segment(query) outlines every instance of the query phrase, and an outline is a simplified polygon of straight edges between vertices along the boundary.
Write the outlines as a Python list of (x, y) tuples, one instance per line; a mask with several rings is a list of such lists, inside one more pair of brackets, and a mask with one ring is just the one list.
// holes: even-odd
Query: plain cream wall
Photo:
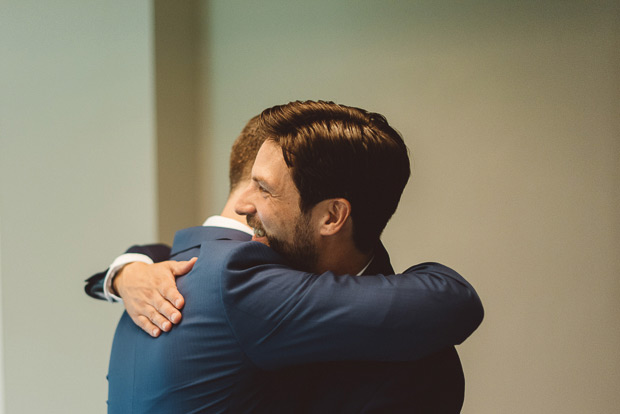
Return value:
[(151, 3), (143, 1), (47, 1), (2, 1), (0, 17), (0, 178), (1, 200), (0, 262), (4, 377), (4, 400), (0, 402), (6, 414), (35, 413), (106, 413), (107, 384), (105, 379), (112, 336), (122, 308), (90, 299), (83, 292), (83, 279), (106, 266), (113, 257), (132, 242), (148, 242), (155, 239), (155, 174), (154, 111)]
[(464, 413), (613, 413), (620, 404), (620, 354), (619, 260), (620, 230), (618, 206), (620, 202), (619, 29), (617, 2), (480, 2), (466, 5), (462, 2), (296, 1), (243, 2), (211, 1), (203, 11), (202, 58), (207, 81), (202, 84), (207, 102), (204, 118), (211, 120), (204, 130), (211, 150), (205, 157), (211, 183), (205, 215), (221, 206), (227, 194), (223, 175), (230, 146), (246, 120), (268, 106), (298, 99), (327, 99), (384, 113), (410, 145), (414, 171), (399, 208), (383, 238), (398, 270), (422, 261), (440, 261), (462, 272), (477, 288), (488, 312), (481, 328), (459, 349), (468, 381)]

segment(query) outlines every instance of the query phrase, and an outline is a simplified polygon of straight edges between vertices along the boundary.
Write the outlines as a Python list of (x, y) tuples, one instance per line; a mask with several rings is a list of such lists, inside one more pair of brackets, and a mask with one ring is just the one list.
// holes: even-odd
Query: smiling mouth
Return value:
[(266, 237), (266, 233), (264, 229), (262, 228), (253, 227), (254, 233), (253, 238), (252, 236), (252, 241), (256, 241), (261, 243), (267, 246), (269, 246), (269, 242), (267, 238)]
[(246, 218), (247, 224), (253, 229), (254, 235), (257, 238), (262, 238), (266, 236), (266, 233), (262, 225), (255, 215), (247, 215)]
[(266, 234), (264, 229), (260, 228), (254, 228), (254, 235), (257, 237), (264, 237)]

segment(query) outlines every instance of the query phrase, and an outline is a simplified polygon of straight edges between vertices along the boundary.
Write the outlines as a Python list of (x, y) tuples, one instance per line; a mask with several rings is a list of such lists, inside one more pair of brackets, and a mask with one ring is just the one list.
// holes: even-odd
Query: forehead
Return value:
[(281, 193), (289, 192), (298, 193), (292, 179), (290, 170), (284, 160), (281, 147), (270, 140), (266, 140), (262, 145), (257, 154), (252, 170), (252, 179), (269, 187), (270, 190), (277, 191)]

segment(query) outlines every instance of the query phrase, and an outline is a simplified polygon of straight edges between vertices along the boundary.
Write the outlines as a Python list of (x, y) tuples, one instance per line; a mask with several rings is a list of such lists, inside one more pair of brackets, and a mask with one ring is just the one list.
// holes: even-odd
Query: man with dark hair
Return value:
[[(261, 126), (271, 150), (268, 159), (275, 160), (281, 152), (285, 165), (281, 167), (281, 177), (289, 170), (292, 181), (287, 187), (298, 190), (301, 215), (294, 232), (287, 232), (286, 236), (298, 245), (303, 244), (299, 239), (305, 224), (312, 220), (311, 213), (318, 204), (330, 199), (329, 206), (336, 212), (348, 216), (352, 232), (351, 237), (357, 254), (349, 254), (347, 262), (354, 267), (355, 261), (350, 258), (362, 255), (367, 263), (379, 242), (380, 235), (395, 211), (410, 174), (410, 170), (407, 147), (399, 134), (390, 126), (382, 115), (351, 107), (325, 102), (293, 102), (286, 105), (270, 108), (261, 113)], [(319, 272), (335, 269), (325, 266), (311, 267), (309, 260), (318, 258), (305, 257), (297, 266), (301, 268)], [(318, 254), (312, 243), (306, 243), (298, 252), (306, 256)], [(271, 244), (275, 243), (274, 249), (282, 253), (286, 251), (288, 247), (275, 237)], [(342, 244), (338, 241), (334, 246), (324, 246), (324, 250), (332, 252)], [(253, 188), (261, 188), (255, 179)], [(254, 217), (250, 216), (247, 221), (252, 225)], [(330, 238), (323, 238), (322, 243), (327, 243)], [(293, 263), (300, 261), (300, 256)]]
[[(480, 324), (483, 310), (473, 288), (453, 270), (432, 262), (414, 266), (401, 275), (383, 276), (394, 273), (378, 237), (396, 207), (409, 175), (407, 150), (399, 135), (377, 114), (326, 102), (297, 102), (263, 111), (258, 130), (266, 139), (258, 152), (249, 185), (235, 187), (227, 202), (253, 226), (255, 243), (247, 243), (243, 232), (205, 227), (184, 230), (176, 234), (172, 257), (181, 260), (200, 255), (191, 273), (178, 279), (179, 289), (186, 297), (183, 320), (167, 334), (155, 340), (144, 334), (124, 314), (115, 336), (109, 372), (109, 412), (367, 412), (458, 412), (463, 400), (463, 381), (460, 363), (452, 345), (462, 342)], [(133, 293), (125, 288), (131, 279), (124, 269), (114, 282), (125, 301)], [(294, 271), (289, 265), (314, 272)]]
[(295, 102), (267, 109), (261, 115), (261, 126), (266, 136), (281, 148), (286, 165), (290, 169), (293, 181), (300, 194), (300, 205), (302, 212), (307, 213), (319, 202), (326, 199), (339, 197), (351, 203), (351, 219), (361, 226), (355, 226), (353, 238), (358, 249), (365, 253), (371, 252), (378, 244), (380, 235), (396, 209), (402, 193), (410, 175), (410, 167), (407, 148), (400, 134), (390, 126), (382, 115), (368, 112), (362, 109), (320, 101), (316, 102)]
[[(252, 182), (239, 197), (236, 212), (247, 216), (248, 224), (255, 229), (254, 239), (270, 246), (296, 267), (320, 274), (325, 272), (336, 275), (375, 274), (393, 274), (388, 257), (379, 240), (380, 235), (395, 210), (410, 174), (407, 149), (401, 137), (380, 114), (328, 102), (293, 102), (265, 110), (261, 115), (260, 126), (267, 138), (258, 153), (252, 171)], [(458, 413), (463, 403), (464, 380), (458, 355), (452, 346), (414, 362), (349, 362), (357, 358), (351, 356), (344, 362), (318, 363), (288, 368), (293, 377), (304, 378), (305, 399), (303, 406), (312, 412)], [(387, 337), (367, 339), (378, 347), (386, 346)], [(433, 263), (432, 268), (440, 273), (448, 268)], [(380, 297), (383, 293), (378, 290), (374, 294)]]

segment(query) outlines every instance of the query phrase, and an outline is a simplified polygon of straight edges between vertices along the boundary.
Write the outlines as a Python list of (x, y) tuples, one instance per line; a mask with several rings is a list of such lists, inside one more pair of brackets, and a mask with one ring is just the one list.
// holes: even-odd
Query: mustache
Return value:
[(254, 215), (250, 215), (246, 216), (247, 225), (254, 229), (254, 232), (256, 236), (260, 237), (264, 237), (266, 234), (265, 230), (262, 224), (258, 218)]

